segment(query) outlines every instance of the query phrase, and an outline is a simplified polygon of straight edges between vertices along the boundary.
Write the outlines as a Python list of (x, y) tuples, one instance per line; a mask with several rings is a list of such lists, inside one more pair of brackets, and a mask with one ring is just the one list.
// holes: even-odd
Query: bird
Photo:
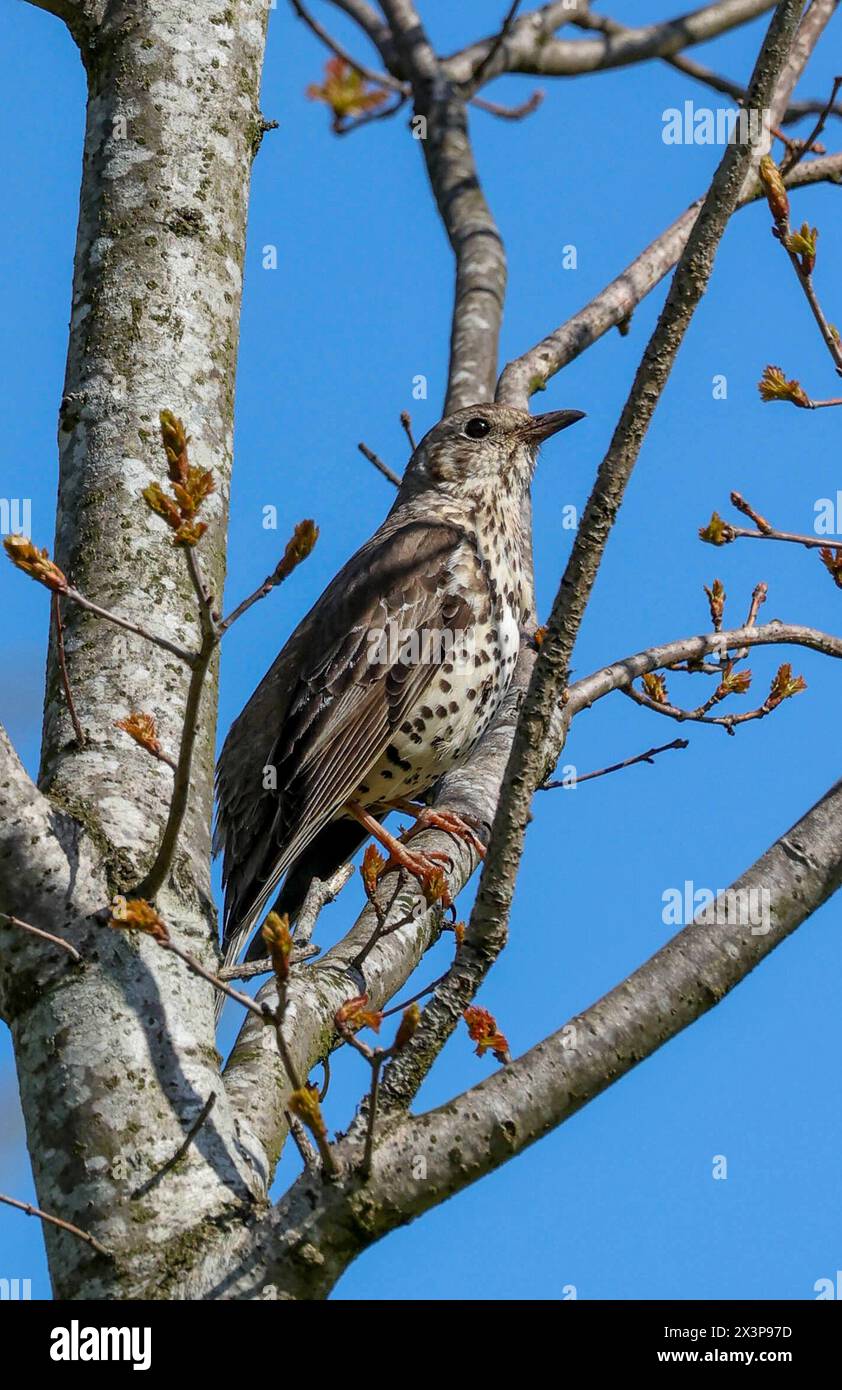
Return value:
[[(345, 564), (290, 637), (227, 734), (217, 765), (214, 851), (223, 853), (223, 965), (233, 964), (281, 884), (273, 909), (295, 922), (313, 878), (326, 879), (372, 835), (386, 845), (392, 858), (424, 880), (434, 865), (386, 832), (381, 823), (392, 808), (470, 836), (469, 826), (417, 804), (444, 774), (466, 761), (491, 722), (509, 688), (530, 608), (531, 546), (525, 506), (540, 444), (584, 417), (581, 410), (558, 410), (536, 415), (498, 403), (483, 403), (448, 414), (425, 435), (412, 453), (393, 505), (380, 527)], [(259, 934), (250, 954), (261, 955)]]

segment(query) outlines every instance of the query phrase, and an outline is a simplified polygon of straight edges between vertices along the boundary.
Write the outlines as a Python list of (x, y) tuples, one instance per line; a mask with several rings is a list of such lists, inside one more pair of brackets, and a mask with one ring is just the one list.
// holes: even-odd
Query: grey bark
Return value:
[[(271, 1214), (230, 1237), (226, 1274), (212, 1287), (215, 1298), (324, 1299), (353, 1259), (371, 1244), (488, 1174), (541, 1138), (716, 1005), (842, 885), (842, 781), (836, 785), (732, 885), (734, 892), (768, 893), (772, 906), (767, 930), (757, 931), (747, 922), (696, 919), (620, 985), (513, 1062), (436, 1110), (402, 1119), (387, 1129), (375, 1152), (371, 1176), (365, 1184), (351, 1170), (337, 1183), (324, 1184), (305, 1173)], [(359, 1161), (360, 1146), (347, 1141), (337, 1147), (338, 1156), (349, 1166)], [(206, 1283), (181, 1285), (182, 1297), (207, 1296)]]
[[(838, 787), (759, 863), (774, 895), (775, 931), (768, 941), (738, 939), (718, 964), (706, 936), (662, 953), (587, 1015), (593, 1028), (584, 1057), (565, 1067), (555, 1038), (437, 1113), (410, 1118), (396, 1105), (382, 1130), (369, 1183), (358, 1177), (359, 1126), (337, 1148), (344, 1176), (328, 1186), (308, 1174), (270, 1211), (265, 1195), (285, 1133), (287, 1086), (270, 1031), (250, 1015), (222, 1080), (214, 1047), (211, 988), (151, 941), (108, 931), (102, 909), (112, 892), (128, 890), (149, 867), (167, 811), (172, 774), (111, 727), (113, 719), (135, 707), (156, 714), (164, 746), (175, 747), (188, 673), (175, 656), (66, 606), (68, 666), (88, 744), (77, 748), (50, 657), (40, 790), (27, 777), (6, 740), (0, 738), (0, 909), (67, 936), (83, 960), (0, 925), (0, 1007), (12, 1030), (40, 1205), (94, 1233), (113, 1254), (106, 1260), (61, 1230), (46, 1233), (57, 1297), (322, 1298), (359, 1250), (507, 1159), (708, 1006), (839, 885)], [(60, 421), (60, 490), (55, 557), (91, 600), (159, 631), (177, 645), (198, 645), (197, 607), (182, 557), (138, 498), (144, 484), (163, 475), (156, 414), (165, 405), (186, 417), (193, 459), (218, 477), (200, 557), (216, 594), (222, 591), (235, 362), (250, 162), (263, 134), (258, 97), (266, 15), (264, 0), (213, 11), (184, 0), (40, 1), (67, 21), (83, 53), (89, 80), (89, 102), (67, 379)], [(409, 0), (383, 0), (391, 30), (365, 0), (337, 0), (375, 42), (393, 76), (410, 75), (420, 109), (427, 102), (436, 132), (427, 154), (431, 179), (458, 262), (450, 389), (480, 400), (492, 395), (505, 273), (502, 247), (480, 254), (494, 227), (477, 182), (463, 198), (460, 181), (475, 177), (455, 59), (439, 62)], [(392, 998), (441, 929), (440, 915), (417, 898), (415, 919), (372, 951), (361, 979), (350, 963), (374, 926), (370, 911), (316, 967), (292, 972), (286, 1030), (296, 1066), (304, 1073), (335, 1044), (333, 1016), (337, 1006), (365, 986), (374, 1005)], [(207, 874), (216, 675), (205, 689), (188, 819), (170, 881), (157, 900), (178, 944), (212, 967), (217, 933)], [(469, 765), (443, 781), (438, 799), (491, 825), (535, 655), (526, 644), (507, 706)], [(726, 0), (688, 21), (689, 43), (767, 8), (744, 0)], [(184, 1158), (140, 1199), (131, 1195), (176, 1155), (213, 1091), (217, 1101)], [(456, 889), (476, 867), (471, 853), (434, 831), (420, 842), (450, 852)], [(773, 25), (775, 65), (795, 5), (784, 3)], [(633, 1036), (623, 1033), (632, 989), (641, 995)], [(428, 1164), (423, 1186), (407, 1170), (415, 1154)], [(540, 24), (562, 24), (557, 4), (537, 12)], [(564, 737), (556, 707), (547, 721), (551, 737)], [(617, 686), (600, 673), (592, 697)], [(632, 660), (655, 662), (676, 645)], [(489, 50), (480, 44), (464, 81)], [(510, 62), (510, 35), (499, 51)]]
[[(196, 605), (183, 557), (139, 496), (147, 482), (164, 477), (157, 413), (167, 406), (186, 418), (193, 462), (212, 469), (217, 482), (201, 557), (216, 594), (222, 591), (231, 454), (234, 385), (250, 167), (261, 132), (259, 88), (267, 10), (263, 0), (246, 0), (225, 10), (181, 0), (148, 0), (148, 4), (58, 5), (79, 43), (88, 78), (88, 103), (67, 372), (59, 422), (60, 479), (55, 552), (57, 561), (89, 598), (183, 643), (198, 644)], [(67, 664), (87, 747), (75, 743), (50, 651), (40, 785), (65, 816), (58, 845), (69, 846), (63, 866), (50, 849), (51, 898), (31, 904), (35, 920), (60, 921), (86, 961), (81, 970), (59, 969), (24, 940), (3, 951), (16, 968), (5, 997), (40, 1205), (95, 1229), (117, 1258), (109, 1264), (62, 1231), (45, 1232), (54, 1290), (59, 1297), (130, 1296), (161, 1284), (202, 1225), (249, 1208), (260, 1189), (227, 1104), (217, 1104), (187, 1163), (139, 1203), (129, 1193), (172, 1154), (212, 1089), (220, 1089), (212, 1023), (212, 991), (151, 943), (111, 932), (93, 914), (136, 881), (152, 857), (167, 809), (173, 774), (113, 727), (113, 720), (136, 708), (155, 714), (164, 747), (177, 746), (188, 673), (175, 657), (65, 604)], [(216, 920), (209, 887), (209, 844), (216, 701), (215, 674), (205, 690), (188, 818), (171, 882), (160, 903), (179, 941), (208, 963), (215, 961)], [(23, 916), (17, 884), (4, 880), (4, 895)], [(55, 814), (29, 789), (27, 799), (43, 820)]]
[[(650, 58), (670, 56), (688, 47), (713, 38), (770, 10), (775, 0), (718, 0), (673, 19), (633, 29), (625, 29), (622, 34), (582, 40), (562, 40), (551, 37), (561, 22), (562, 6), (550, 5), (522, 16), (490, 62), (484, 76), (485, 82), (504, 72), (566, 76), (623, 66)], [(448, 76), (457, 81), (467, 81), (480, 63), (488, 56), (495, 39), (491, 37), (462, 50), (446, 61), (445, 68)]]

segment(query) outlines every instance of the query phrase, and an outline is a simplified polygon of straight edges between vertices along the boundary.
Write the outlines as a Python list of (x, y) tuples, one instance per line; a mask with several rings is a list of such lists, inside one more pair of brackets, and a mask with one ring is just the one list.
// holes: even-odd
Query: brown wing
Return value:
[(395, 730), (429, 684), (437, 669), (431, 664), (371, 661), (370, 633), (394, 622), (402, 635), (420, 629), (468, 629), (472, 623), (468, 599), (453, 593), (453, 565), (474, 552), (470, 537), (456, 526), (413, 523), (374, 538), (347, 563), (290, 639), (230, 731), (216, 771), (219, 807), (215, 848), (224, 848), (225, 920), (223, 944), (226, 959), (231, 961), (287, 869), (345, 802), (384, 753)]

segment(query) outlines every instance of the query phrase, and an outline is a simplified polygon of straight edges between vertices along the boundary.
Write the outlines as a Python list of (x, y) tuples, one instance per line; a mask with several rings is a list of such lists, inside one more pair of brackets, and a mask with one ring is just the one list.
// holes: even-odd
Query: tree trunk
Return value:
[[(143, 486), (166, 475), (157, 415), (165, 406), (183, 417), (191, 438), (191, 461), (214, 472), (217, 488), (204, 513), (212, 525), (200, 548), (205, 577), (221, 597), (232, 448), (234, 387), (251, 162), (262, 136), (259, 90), (267, 15), (265, 0), (218, 6), (187, 0), (149, 0), (86, 10), (72, 25), (88, 75), (87, 116), (67, 374), (59, 421), (60, 479), (55, 553), (57, 562), (91, 600), (191, 648), (198, 646), (197, 606), (182, 553), (140, 497)], [(79, 969), (17, 941), (3, 1009), (12, 1028), (39, 1203), (90, 1230), (118, 1255), (108, 1262), (73, 1237), (49, 1227), (45, 1232), (55, 1297), (91, 1298), (165, 1294), (167, 1278), (183, 1257), (181, 1237), (251, 1202), (262, 1187), (236, 1137), (222, 1091), (214, 1042), (212, 990), (151, 942), (111, 931), (91, 915), (143, 876), (160, 837), (172, 786), (171, 769), (149, 757), (111, 722), (135, 709), (155, 715), (164, 749), (176, 753), (189, 671), (176, 657), (65, 603), (67, 666), (87, 746), (77, 747), (60, 685), (55, 648), (50, 652), (40, 784), (53, 803), (83, 826), (81, 837), (64, 824), (68, 856), (81, 854), (84, 874), (61, 873), (54, 922), (83, 953)], [(181, 945), (212, 964), (217, 930), (208, 874), (216, 698), (215, 671), (206, 683), (194, 760), (190, 806), (171, 880), (158, 902)], [(221, 1094), (188, 1159), (142, 1198), (131, 1193), (172, 1155), (212, 1090)]]

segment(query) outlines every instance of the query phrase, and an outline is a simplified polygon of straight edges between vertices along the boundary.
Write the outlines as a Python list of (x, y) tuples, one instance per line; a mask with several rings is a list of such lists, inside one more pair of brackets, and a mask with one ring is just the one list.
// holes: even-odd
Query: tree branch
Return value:
[[(549, 379), (590, 347), (612, 328), (628, 320), (634, 310), (676, 264), (698, 215), (701, 199), (695, 202), (627, 267), (580, 311), (522, 355), (508, 363), (501, 376), (496, 395), (498, 401), (526, 409), (530, 395), (543, 388)], [(797, 166), (785, 180), (788, 190), (824, 181), (842, 185), (842, 154), (832, 154)], [(757, 185), (738, 202), (739, 209), (764, 198), (763, 191)]]
[(692, 636), (652, 647), (613, 663), (568, 686), (565, 700), (554, 713), (552, 724), (552, 742), (556, 743), (565, 737), (565, 730), (576, 715), (613, 691), (628, 689), (634, 680), (651, 671), (671, 668), (681, 661), (694, 663), (715, 652), (723, 662), (728, 652), (757, 646), (778, 645), (793, 645), (805, 647), (836, 659), (842, 658), (842, 638), (807, 626), (773, 621), (767, 624)]
[(385, 65), (394, 77), (400, 77), (398, 56), (391, 31), (381, 15), (365, 0), (332, 0), (333, 5), (346, 14), (358, 24), (370, 41), (378, 50)]
[(59, 937), (54, 934), (33, 926), (8, 913), (0, 912), (0, 919), (10, 926), (26, 932), (40, 939), (57, 946), (68, 953), (77, 964), (83, 958), (73, 945), (63, 938)]
[[(541, 1043), (442, 1107), (386, 1127), (373, 1151), (370, 1176), (362, 1188), (354, 1175), (327, 1189), (303, 1174), (264, 1222), (240, 1238), (233, 1252), (237, 1266), (214, 1296), (249, 1299), (271, 1282), (276, 1297), (323, 1299), (356, 1256), (392, 1230), (431, 1209), (499, 1167), (559, 1125), (714, 1006), (842, 885), (842, 782), (838, 783), (719, 898), (720, 911), (697, 918), (626, 980)], [(309, 1263), (298, 1256), (302, 1248), (318, 1249), (321, 1259)], [(760, 920), (753, 922), (755, 904), (761, 904)], [(197, 1296), (191, 1283), (182, 1296)]]
[[(626, 29), (624, 33), (591, 40), (561, 40), (548, 37), (561, 21), (542, 23), (540, 11), (525, 15), (514, 24), (504, 44), (499, 47), (485, 69), (485, 82), (505, 72), (569, 76), (628, 65), (654, 58), (670, 57), (686, 48), (708, 40), (748, 22), (772, 8), (774, 0), (717, 0), (717, 2), (661, 23)], [(489, 54), (497, 39), (496, 35), (471, 45), (444, 61), (443, 70), (453, 81), (466, 82)]]
[(562, 779), (546, 781), (536, 789), (543, 791), (566, 787), (570, 785), (576, 786), (628, 768), (640, 764), (653, 765), (655, 757), (664, 751), (683, 750), (689, 747), (689, 740), (678, 738), (665, 745), (651, 747), (643, 752), (602, 768), (583, 774), (577, 774), (573, 782), (569, 783)]
[[(694, 663), (715, 652), (723, 662), (728, 651), (739, 651), (755, 646), (789, 644), (803, 646), (842, 660), (842, 639), (805, 626), (773, 622), (758, 628), (751, 624), (739, 629), (693, 636), (657, 646), (615, 662), (572, 684), (552, 711), (547, 742), (554, 754), (553, 764), (561, 752), (574, 716), (615, 690), (630, 693), (633, 681), (646, 673), (684, 661)], [(383, 1081), (384, 1109), (404, 1109), (411, 1102), (462, 1013), (476, 993), (502, 947), (497, 940), (478, 939), (474, 911), (463, 945), (449, 971), (443, 976), (423, 1014), (419, 1030), (386, 1071)], [(505, 898), (500, 892), (501, 915), (509, 909)]]
[[(666, 64), (722, 94), (727, 95), (742, 104), (746, 97), (746, 88), (741, 84), (728, 79), (701, 64), (682, 56), (672, 56), (665, 59)], [(812, 114), (833, 114), (842, 115), (842, 107), (815, 100), (804, 100), (791, 103), (781, 112), (780, 124), (790, 124)], [(617, 35), (629, 33), (628, 27), (610, 18), (587, 11), (574, 17), (573, 23), (579, 28)], [(817, 137), (816, 132), (805, 144), (809, 148)]]
[(0, 1202), (22, 1211), (28, 1216), (33, 1216), (38, 1218), (43, 1222), (51, 1224), (71, 1234), (91, 1246), (98, 1254), (110, 1258), (110, 1252), (87, 1232), (67, 1221), (45, 1212), (29, 1203), (21, 1201), (0, 1192)]
[(340, 58), (365, 79), (374, 84), (405, 95), (409, 91), (407, 84), (397, 80), (388, 72), (371, 69), (354, 58), (309, 12), (300, 0), (289, 0), (296, 14), (309, 28), (314, 35), (336, 56)]
[[(506, 942), (508, 918), (535, 790), (545, 780), (560, 751), (552, 739), (553, 716), (566, 683), (570, 657), (611, 530), (650, 423), (686, 331), (709, 281), (716, 250), (735, 205), (753, 154), (748, 142), (727, 147), (684, 249), (662, 311), (646, 349), (582, 517), (539, 652), (517, 726), (476, 899), (465, 940), (447, 982), (435, 994), (413, 1039), (383, 1077), (383, 1094), (393, 1106), (407, 1103)], [(751, 109), (762, 110), (769, 105), (795, 32), (801, 9), (800, 0), (784, 0), (776, 9), (754, 70), (749, 89)]]
[[(362, 976), (350, 967), (377, 928), (376, 910), (368, 903), (349, 933), (306, 972), (297, 972), (288, 985), (287, 1008), (291, 1045), (299, 1071), (305, 1076), (333, 1045), (335, 1012), (349, 999), (366, 991), (372, 1008), (379, 1009), (402, 988), (441, 931), (441, 912), (427, 904), (420, 890), (413, 882), (401, 894), (402, 903), (414, 909), (411, 923), (383, 937), (366, 957)], [(267, 1030), (250, 1017), (245, 1020), (225, 1071), (224, 1081), (242, 1131), (268, 1188), (286, 1131), (285, 1109), (288, 1087)], [(503, 706), (483, 740), (481, 754), (443, 779), (434, 803), (472, 818), (488, 828), (492, 821), (509, 752), (518, 710), (535, 653), (525, 648)], [(448, 878), (452, 897), (468, 882), (479, 860), (468, 844), (435, 829), (426, 829), (412, 843), (421, 850), (446, 853), (454, 866)], [(378, 884), (381, 901), (388, 902), (397, 880), (389, 873)], [(272, 1008), (276, 990), (271, 980), (257, 997)]]
[(383, 0), (383, 6), (412, 82), (416, 117), (426, 122), (426, 137), (420, 141), (433, 194), (456, 261), (456, 280), (452, 321), (448, 385), (444, 413), (492, 398), (497, 372), (498, 343), (506, 285), (506, 259), (502, 240), (481, 187), (469, 137), (466, 97), (444, 74), (411, 0)]
[(50, 952), (38, 937), (54, 938), (50, 928), (74, 919), (71, 904), (76, 895), (91, 910), (102, 887), (102, 878), (92, 846), (73, 820), (59, 813), (28, 777), (4, 729), (0, 726), (0, 914), (27, 926), (27, 931), (15, 942), (4, 933), (0, 961), (0, 1015), (8, 1018), (14, 1013), (13, 998), (32, 989), (35, 979), (42, 990), (68, 970), (68, 957), (78, 954), (70, 942), (61, 938), (61, 952)]

